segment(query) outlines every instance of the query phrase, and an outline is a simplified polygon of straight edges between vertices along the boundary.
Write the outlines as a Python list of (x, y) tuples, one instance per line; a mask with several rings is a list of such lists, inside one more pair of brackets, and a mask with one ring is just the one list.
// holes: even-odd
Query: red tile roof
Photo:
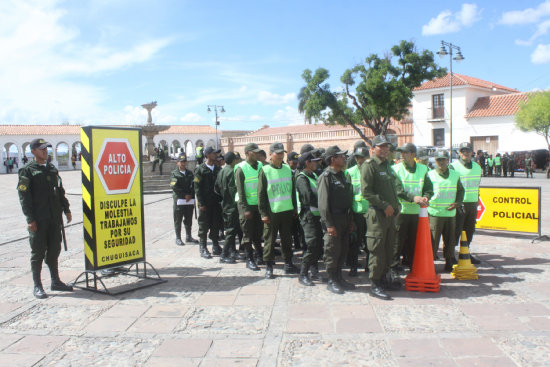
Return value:
[[(453, 86), (460, 86), (469, 85), (489, 89), (495, 88), (499, 90), (515, 93), (519, 92), (518, 90), (500, 85), (490, 82), (476, 78), (460, 74), (453, 73)], [(448, 74), (442, 77), (431, 80), (425, 82), (420, 86), (414, 89), (415, 91), (420, 90), (426, 90), (440, 88), (449, 87), (450, 83), (450, 72)]]
[[(37, 136), (50, 135), (79, 135), (81, 126), (79, 125), (0, 125), (0, 136), (5, 135), (33, 135)], [(205, 125), (173, 125), (169, 128), (159, 134), (215, 134), (215, 128)], [(118, 127), (130, 127), (130, 125), (116, 125)]]
[(480, 117), (503, 116), (513, 115), (518, 111), (520, 101), (526, 101), (528, 97), (528, 93), (514, 93), (512, 94), (498, 95), (482, 97), (478, 98), (470, 111), (466, 114), (466, 118)]
[(335, 130), (346, 130), (351, 128), (348, 126), (336, 125), (338, 126), (329, 126), (322, 124), (305, 124), (303, 125), (296, 125), (277, 127), (263, 127), (246, 135), (247, 136), (260, 136), (271, 135), (284, 134), (288, 133), (291, 134), (313, 132)]

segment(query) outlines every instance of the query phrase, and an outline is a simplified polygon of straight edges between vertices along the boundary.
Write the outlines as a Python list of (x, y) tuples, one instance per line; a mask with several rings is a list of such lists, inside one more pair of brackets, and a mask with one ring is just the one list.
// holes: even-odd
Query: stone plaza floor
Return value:
[[(530, 242), (534, 236), (503, 234), (478, 231), (471, 247), (483, 263), (478, 266), (479, 280), (460, 281), (443, 272), (440, 293), (391, 292), (394, 301), (382, 301), (368, 296), (368, 278), (362, 270), (358, 278), (346, 278), (357, 285), (357, 289), (341, 295), (331, 294), (322, 283), (312, 287), (302, 287), (295, 276), (284, 275), (279, 262), (275, 270), (276, 280), (264, 280), (263, 273), (246, 270), (244, 263), (220, 264), (217, 257), (207, 260), (200, 258), (197, 245), (175, 246), (172, 216), (172, 200), (169, 194), (145, 196), (145, 228), (147, 261), (154, 265), (166, 283), (112, 297), (78, 289), (71, 293), (50, 292), (47, 267), (42, 272), (45, 290), (51, 296), (42, 301), (33, 298), (26, 224), (19, 205), (16, 189), (17, 175), (1, 175), (0, 181), (0, 366), (259, 366), (263, 367), (286, 366), (550, 366), (550, 242)], [(80, 172), (61, 172), (73, 213), (73, 223), (66, 228), (69, 250), (60, 255), (61, 279), (73, 281), (84, 269)], [(535, 178), (484, 178), (481, 185), (542, 186), (542, 234), (550, 235), (550, 181), (538, 172)], [(436, 262), (436, 271), (442, 272), (443, 262)]]

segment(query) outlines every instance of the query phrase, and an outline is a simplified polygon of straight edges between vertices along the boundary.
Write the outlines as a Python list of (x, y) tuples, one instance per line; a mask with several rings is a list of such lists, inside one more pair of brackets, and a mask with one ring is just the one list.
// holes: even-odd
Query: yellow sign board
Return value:
[(141, 130), (136, 128), (83, 127), (81, 131), (82, 151), (82, 172), (84, 233), (86, 270), (96, 270), (126, 264), (145, 261), (141, 156)]
[(540, 233), (540, 187), (493, 187), (480, 186), (477, 221), (476, 228), (504, 231), (536, 233)]

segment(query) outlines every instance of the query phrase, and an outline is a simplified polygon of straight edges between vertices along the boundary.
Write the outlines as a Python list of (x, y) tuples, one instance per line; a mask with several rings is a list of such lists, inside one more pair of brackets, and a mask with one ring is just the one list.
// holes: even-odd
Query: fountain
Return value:
[(142, 130), (142, 135), (146, 137), (146, 142), (144, 156), (147, 160), (151, 160), (154, 154), (154, 146), (153, 137), (157, 135), (161, 131), (167, 130), (171, 126), (163, 125), (157, 125), (153, 124), (152, 119), (152, 111), (157, 105), (157, 101), (148, 103), (140, 105), (148, 111), (148, 117), (146, 125), (140, 126)]

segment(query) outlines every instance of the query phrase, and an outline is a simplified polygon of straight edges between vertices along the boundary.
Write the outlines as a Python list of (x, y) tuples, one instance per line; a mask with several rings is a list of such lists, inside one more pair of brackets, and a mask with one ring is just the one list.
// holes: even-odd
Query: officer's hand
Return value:
[(390, 217), (394, 214), (394, 210), (392, 206), (390, 205), (389, 205), (385, 208), (384, 212), (386, 216), (386, 217)]
[(329, 236), (333, 236), (333, 237), (337, 236), (337, 231), (335, 226), (331, 226), (333, 227), (327, 227), (327, 231), (329, 235)]
[(262, 217), (262, 222), (266, 224), (270, 224), (270, 218), (266, 216), (267, 217)]
[(34, 221), (28, 224), (28, 229), (32, 232), (36, 232), (37, 230), (37, 226), (36, 221)]
[(190, 195), (185, 195), (185, 199), (187, 203), (188, 202), (192, 199), (192, 196)]
[(427, 206), (428, 204), (428, 199), (426, 197), (418, 196), (414, 196), (414, 200), (413, 198), (414, 203), (415, 203), (421, 206)]
[(252, 219), (253, 217), (253, 215), (251, 211), (245, 211), (244, 214), (245, 218), (248, 219)]
[(206, 206), (202, 205), (204, 206), (200, 206), (200, 210), (203, 212), (207, 211), (206, 210)]
[(70, 223), (72, 220), (72, 216), (71, 212), (67, 212), (69, 213), (65, 213), (65, 215), (67, 219), (67, 223)]
[(450, 207), (447, 207), (447, 211), (448, 209), (449, 211), (457, 208), (458, 206), (458, 204), (457, 203), (453, 203), (448, 206)]

